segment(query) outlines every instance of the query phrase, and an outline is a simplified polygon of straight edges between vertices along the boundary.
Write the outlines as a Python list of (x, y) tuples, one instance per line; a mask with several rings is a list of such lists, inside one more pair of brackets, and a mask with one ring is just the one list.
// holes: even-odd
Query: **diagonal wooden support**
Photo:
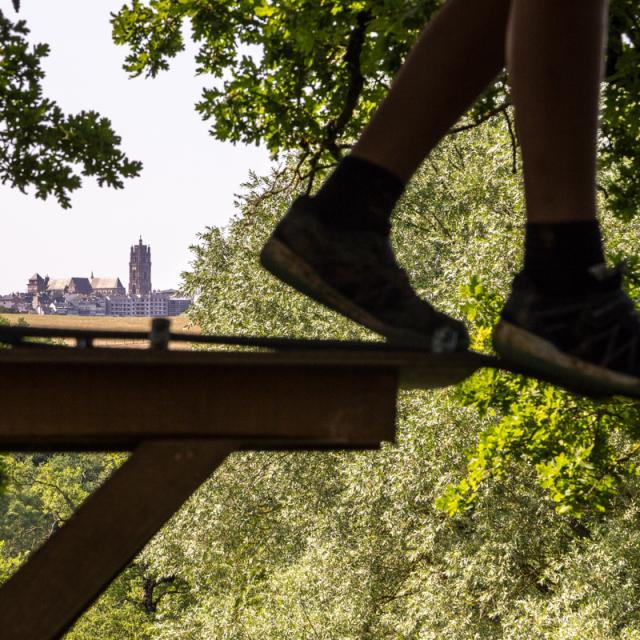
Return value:
[(67, 350), (46, 352), (10, 350), (0, 354), (0, 450), (131, 450), (145, 440), (180, 438), (252, 439), (256, 448), (268, 448), (280, 440), (279, 447), (377, 447), (381, 440), (393, 440), (398, 371), (381, 356), (372, 362), (361, 356), (353, 358), (338, 354), (323, 358), (321, 354), (213, 353), (89, 350), (82, 352)]
[(202, 353), (102, 350), (3, 350), (0, 354), (0, 450), (98, 450), (135, 449), (131, 459), (85, 502), (71, 520), (38, 551), (0, 591), (0, 637), (4, 640), (49, 640), (60, 637), (132, 558), (232, 450), (265, 449), (371, 448), (394, 438), (397, 388), (431, 388), (456, 383), (483, 366), (495, 366), (495, 360), (473, 353), (441, 355), (372, 349), (286, 352), (214, 352)]
[(3, 640), (52, 640), (61, 637), (110, 582), (118, 575), (160, 528), (223, 461), (229, 453), (244, 446), (237, 441), (158, 441), (143, 443), (135, 450), (130, 459), (85, 502), (65, 525), (41, 547), (0, 591), (0, 634)]

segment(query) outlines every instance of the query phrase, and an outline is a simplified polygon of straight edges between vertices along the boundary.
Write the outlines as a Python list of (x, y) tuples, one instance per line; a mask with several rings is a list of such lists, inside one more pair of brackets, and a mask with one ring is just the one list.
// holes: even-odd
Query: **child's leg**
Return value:
[(508, 71), (516, 113), (517, 129), (522, 146), (527, 212), (529, 222), (551, 222), (593, 220), (596, 214), (595, 193), (596, 148), (598, 125), (600, 84), (603, 72), (607, 17), (607, 0), (514, 0), (509, 25), (507, 41)]
[(392, 88), (349, 156), (343, 160), (314, 197), (297, 199), (266, 245), (261, 256), (263, 265), (274, 274), (300, 291), (392, 340), (406, 342), (442, 352), (464, 349), (469, 341), (463, 324), (437, 312), (414, 293), (406, 276), (395, 260), (388, 241), (389, 218), (406, 182), (432, 148), (504, 66), (504, 45), (510, 0), (450, 0), (423, 33), (393, 84)]
[(450, 0), (424, 30), (396, 77), (388, 94), (352, 149), (353, 155), (385, 168), (406, 183), (427, 155), (505, 66), (505, 37), (511, 0)]
[(599, 227), (596, 218), (596, 154), (599, 110), (599, 93), (602, 76), (607, 20), (607, 0), (514, 0), (507, 36), (508, 68), (516, 115), (516, 124), (522, 147), (527, 216), (525, 270), (541, 287), (567, 289), (591, 266), (604, 261)]
[(522, 145), (528, 222), (526, 229), (524, 270), (515, 277), (512, 292), (493, 338), (496, 349), (505, 358), (563, 386), (595, 395), (624, 394), (640, 396), (640, 322), (633, 304), (621, 288), (620, 272), (605, 269), (601, 237), (596, 215), (596, 193), (595, 184), (599, 89), (602, 76), (607, 17), (607, 0), (514, 0), (508, 34), (508, 65), (516, 112), (516, 122)]
[(427, 155), (501, 70), (505, 63), (505, 40), (511, 0), (450, 0), (424, 30), (393, 82), (390, 90), (354, 146), (351, 155), (344, 159), (333, 174), (322, 186), (317, 195), (328, 222), (337, 227), (386, 229), (395, 205), (407, 182)]

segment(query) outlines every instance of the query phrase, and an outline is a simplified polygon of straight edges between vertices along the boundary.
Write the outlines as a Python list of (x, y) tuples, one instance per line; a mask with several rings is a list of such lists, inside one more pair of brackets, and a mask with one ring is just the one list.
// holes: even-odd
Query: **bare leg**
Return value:
[(430, 151), (496, 76), (505, 65), (504, 44), (511, 0), (450, 0), (425, 29), (394, 81), (391, 90), (353, 148), (353, 155), (385, 168), (406, 183)]
[(595, 180), (600, 81), (602, 77), (607, 18), (607, 0), (513, 0), (507, 39), (508, 68), (516, 112), (517, 129), (522, 143), (527, 211), (529, 222), (564, 222), (594, 219), (596, 214)]
[(314, 196), (297, 198), (260, 253), (262, 264), (275, 275), (307, 295), (393, 341), (418, 345), (436, 352), (449, 352), (468, 348), (468, 334), (462, 323), (435, 310), (414, 292), (407, 277), (395, 260), (389, 242), (390, 215), (406, 183), (427, 155), (504, 66), (504, 46), (511, 0), (450, 0), (426, 28), (395, 80), (389, 93), (348, 157), (344, 158)]
[(602, 77), (607, 18), (607, 0), (513, 0), (507, 39), (508, 66), (515, 105), (517, 125), (522, 144), (528, 222), (526, 226), (524, 268), (512, 282), (512, 290), (492, 339), (497, 353), (512, 364), (574, 391), (600, 396), (623, 394), (640, 397), (640, 322), (633, 303), (621, 288), (620, 272), (605, 268), (601, 237), (596, 215), (595, 180), (600, 81)]

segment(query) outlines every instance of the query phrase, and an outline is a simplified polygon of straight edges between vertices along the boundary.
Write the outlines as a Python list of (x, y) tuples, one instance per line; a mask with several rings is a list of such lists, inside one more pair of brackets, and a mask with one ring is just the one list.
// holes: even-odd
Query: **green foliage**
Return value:
[[(113, 36), (116, 43), (130, 47), (124, 68), (132, 75), (154, 76), (169, 66), (169, 60), (184, 48), (183, 22), (190, 23), (192, 37), (200, 45), (197, 56), (198, 72), (216, 78), (213, 86), (205, 88), (197, 109), (204, 119), (211, 121), (211, 132), (217, 139), (250, 144), (265, 144), (273, 154), (294, 150), (300, 153), (300, 175), (331, 165), (350, 145), (386, 92), (390, 78), (396, 72), (415, 38), (431, 15), (439, 8), (442, 0), (421, 0), (411, 3), (395, 0), (326, 0), (319, 2), (308, 0), (244, 0), (207, 2), (188, 0), (178, 2), (134, 0), (113, 17)], [(477, 108), (476, 115), (479, 120), (505, 98), (493, 91)]]
[(134, 561), (112, 584), (106, 594), (96, 602), (88, 612), (76, 623), (71, 631), (65, 636), (66, 640), (124, 639), (131, 640), (153, 640), (156, 636), (153, 631), (154, 611), (147, 608), (149, 596), (153, 598), (151, 609), (167, 595), (163, 585), (149, 591), (149, 585), (154, 585), (153, 576), (149, 574), (145, 563)]
[(0, 180), (25, 192), (32, 188), (36, 197), (43, 199), (53, 195), (64, 209), (70, 207), (70, 193), (82, 186), (82, 176), (94, 176), (100, 186), (123, 188), (123, 179), (138, 176), (143, 165), (136, 161), (130, 161), (119, 148), (120, 140), (111, 127), (109, 120), (92, 111), (84, 111), (74, 115), (66, 115), (55, 102), (43, 96), (41, 82), (45, 75), (40, 62), (48, 55), (49, 49), (45, 44), (30, 46), (25, 38), (29, 32), (24, 21), (13, 22), (0, 11)]
[(606, 82), (603, 99), (601, 160), (603, 169), (608, 170), (614, 169), (617, 173), (616, 180), (608, 186), (606, 191), (608, 207), (616, 214), (627, 220), (636, 215), (640, 206), (640, 186), (637, 179), (640, 163), (640, 28), (638, 22), (638, 9), (636, 3), (628, 0), (615, 0), (610, 4), (611, 24), (607, 57)]
[[(180, 573), (194, 598), (185, 605), (168, 600), (153, 627), (156, 638), (200, 639), (225, 638), (430, 638), (587, 638), (599, 640), (638, 637), (640, 630), (638, 548), (638, 478), (625, 470), (623, 457), (632, 453), (635, 407), (622, 403), (599, 405), (516, 376), (481, 374), (456, 391), (402, 393), (398, 405), (398, 443), (373, 453), (311, 454), (235, 454), (208, 482), (145, 551), (144, 560), (159, 573)], [(521, 256), (522, 202), (518, 175), (513, 175), (509, 133), (495, 123), (444, 142), (412, 183), (397, 210), (392, 240), (417, 289), (450, 313), (471, 317), (476, 347), (486, 347), (491, 328)], [(289, 290), (258, 268), (257, 251), (294, 195), (287, 175), (252, 179), (239, 203), (240, 213), (227, 229), (207, 229), (194, 249), (194, 261), (184, 277), (186, 290), (199, 296), (191, 316), (206, 332), (303, 335), (340, 338), (364, 336), (366, 332)], [(462, 494), (456, 518), (450, 518), (433, 505), (469, 474), (467, 454), (484, 447), (487, 472), (470, 495)], [(605, 228), (614, 255), (634, 255), (638, 231), (607, 216)], [(510, 420), (513, 404), (522, 428), (537, 437), (526, 438)], [(599, 428), (606, 438), (592, 444)], [(495, 426), (507, 419), (501, 434)]]
[(43, 454), (6, 454), (3, 459), (6, 473), (6, 490), (0, 497), (0, 538), (3, 542), (3, 552), (10, 558), (20, 558), (37, 546), (67, 521), (73, 512), (92, 491), (96, 489), (120, 462), (122, 455)]
[[(251, 144), (264, 143), (273, 154), (291, 150), (299, 153), (298, 177), (308, 179), (319, 168), (333, 164), (343, 151), (349, 148), (388, 89), (390, 78), (395, 74), (424, 24), (439, 8), (443, 0), (321, 0), (180, 0), (133, 0), (113, 16), (113, 41), (130, 49), (124, 68), (132, 75), (156, 76), (184, 47), (184, 24), (190, 25), (190, 35), (199, 46), (196, 58), (199, 73), (214, 77), (213, 85), (205, 88), (196, 110), (211, 123), (211, 134), (218, 139)], [(640, 186), (636, 178), (640, 170), (640, 38), (635, 0), (616, 0), (611, 3), (611, 18), (603, 103), (601, 161), (604, 171), (615, 171), (617, 180), (606, 187), (610, 211), (628, 219), (640, 209)], [(482, 123), (493, 114), (503, 113), (510, 100), (505, 79), (502, 75), (468, 114), (469, 123)]]
[[(481, 433), (477, 447), (470, 453), (466, 478), (448, 488), (437, 505), (451, 515), (474, 504), (481, 485), (490, 478), (497, 479), (511, 472), (514, 460), (524, 460), (535, 469), (539, 484), (548, 491), (559, 513), (582, 517), (585, 511), (604, 512), (612, 500), (631, 477), (638, 475), (638, 467), (634, 459), (640, 448), (640, 408), (636, 402), (620, 398), (614, 401), (600, 402), (580, 398), (551, 385), (521, 376), (493, 370), (485, 370), (460, 386), (456, 394), (462, 405), (476, 408), (480, 415), (489, 419), (490, 425)], [(468, 320), (473, 322), (475, 331), (474, 346), (487, 352), (490, 348), (488, 342), (503, 303), (501, 296), (487, 290), (475, 279), (462, 288)]]
[[(384, 638), (482, 640), (558, 639), (627, 640), (640, 638), (640, 482), (635, 474), (615, 478), (615, 499), (602, 490), (596, 471), (632, 452), (632, 408), (617, 404), (597, 406), (512, 376), (493, 380), (480, 376), (458, 390), (402, 392), (398, 397), (397, 440), (371, 452), (235, 453), (190, 500), (68, 635), (74, 640), (134, 638), (160, 640), (298, 640), (302, 638), (355, 640)], [(414, 179), (395, 213), (393, 243), (416, 288), (449, 314), (471, 316), (476, 346), (487, 345), (488, 331), (521, 258), (522, 199), (518, 175), (512, 172), (512, 152), (507, 129), (496, 122), (446, 140)], [(207, 228), (193, 249), (193, 262), (184, 277), (184, 288), (198, 297), (191, 317), (207, 332), (347, 338), (370, 337), (367, 332), (286, 288), (258, 266), (258, 250), (295, 194), (288, 174), (259, 179), (254, 175), (239, 199), (239, 212), (226, 229)], [(66, 510), (59, 492), (34, 481), (61, 478), (61, 488), (75, 501), (86, 495), (109, 462), (97, 456), (64, 456), (57, 462), (36, 456), (18, 459), (15, 466), (27, 479), (3, 496), (0, 569), (23, 558), (34, 529), (41, 537)], [(533, 456), (554, 445), (548, 433), (535, 448), (526, 437), (515, 437), (510, 423), (500, 449), (483, 436), (510, 414), (514, 398), (526, 428), (536, 431), (537, 410), (555, 420), (553, 428), (565, 438), (563, 469), (539, 470)], [(469, 456), (485, 438), (489, 444), (489, 472), (476, 487), (471, 509), (459, 508), (455, 519), (435, 507), (435, 501), (468, 474)], [(605, 215), (605, 229), (612, 256), (636, 255), (640, 221), (628, 224)], [(599, 424), (609, 439), (601, 460), (580, 454), (572, 443), (588, 439)], [(616, 412), (596, 425), (590, 411)], [(156, 607), (148, 607), (150, 585)], [(587, 482), (595, 486), (586, 503)], [(633, 272), (629, 291), (638, 291)], [(560, 503), (572, 508), (558, 514)]]

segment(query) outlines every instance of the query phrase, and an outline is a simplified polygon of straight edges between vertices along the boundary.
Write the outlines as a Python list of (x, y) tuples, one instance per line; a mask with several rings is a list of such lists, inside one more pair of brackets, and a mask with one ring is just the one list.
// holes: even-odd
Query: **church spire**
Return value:
[(140, 234), (138, 244), (131, 247), (129, 269), (129, 295), (146, 295), (151, 293), (151, 257), (150, 246), (144, 245)]

